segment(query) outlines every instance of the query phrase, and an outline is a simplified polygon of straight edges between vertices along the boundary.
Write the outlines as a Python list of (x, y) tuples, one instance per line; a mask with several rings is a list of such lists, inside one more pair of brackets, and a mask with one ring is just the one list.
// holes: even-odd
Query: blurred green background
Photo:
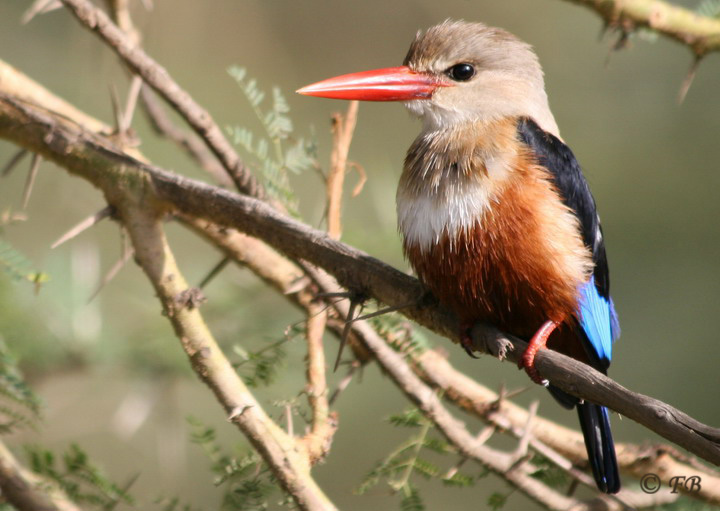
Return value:
[[(265, 91), (277, 84), (289, 98), (297, 136), (317, 136), (322, 164), (328, 157), (330, 112), (346, 108), (343, 103), (294, 96), (292, 91), (305, 84), (342, 73), (400, 64), (416, 31), (448, 18), (462, 18), (504, 27), (534, 45), (544, 66), (551, 104), (563, 136), (583, 165), (603, 219), (612, 273), (612, 288), (624, 334), (616, 346), (611, 376), (629, 388), (669, 402), (703, 422), (720, 425), (720, 409), (715, 405), (718, 386), (717, 321), (720, 309), (720, 60), (715, 54), (704, 61), (684, 103), (678, 106), (677, 93), (692, 59), (688, 50), (663, 38), (653, 43), (633, 37), (627, 50), (611, 54), (612, 36), (601, 39), (602, 22), (594, 13), (559, 0), (334, 1), (158, 0), (149, 14), (136, 5), (135, 20), (144, 35), (144, 46), (222, 125), (238, 124), (261, 129), (226, 68), (233, 64), (243, 65)], [(132, 492), (146, 503), (160, 496), (173, 496), (202, 509), (215, 509), (220, 494), (206, 468), (210, 464), (199, 448), (188, 443), (188, 414), (216, 426), (225, 445), (243, 443), (205, 387), (193, 376), (146, 279), (132, 263), (88, 305), (87, 300), (99, 280), (121, 254), (119, 228), (109, 221), (56, 250), (48, 247), (65, 229), (104, 206), (101, 195), (85, 182), (44, 163), (27, 210), (27, 221), (6, 227), (3, 236), (52, 278), (36, 297), (31, 287), (0, 275), (0, 335), (21, 358), (22, 368), (47, 404), (40, 432), (16, 434), (9, 443), (38, 442), (60, 450), (76, 440), (120, 483), (139, 473)], [(87, 112), (111, 124), (110, 87), (115, 86), (123, 97), (128, 86), (115, 57), (64, 10), (42, 16), (23, 27), (18, 20), (29, 2), (0, 2), (0, 57)], [(399, 105), (362, 104), (350, 158), (364, 166), (370, 179), (361, 195), (344, 203), (344, 240), (400, 268), (406, 269), (395, 228), (394, 193), (404, 154), (419, 127)], [(352, 494), (364, 474), (404, 437), (385, 421), (388, 415), (405, 407), (404, 399), (374, 367), (352, 384), (337, 404), (341, 423), (329, 460), (314, 472), (336, 504), (345, 510), (397, 509), (397, 502), (380, 486), (363, 498)], [(231, 267), (209, 285), (204, 313), (223, 345), (256, 349), (282, 337), (286, 326), (303, 318), (283, 300), (247, 273)], [(428, 509), (482, 509), (492, 491), (508, 491), (503, 483), (487, 479), (474, 489), (450, 490), (433, 483), (422, 487)], [(512, 367), (488, 358), (475, 361), (441, 338), (454, 363), (489, 386), (526, 387), (527, 378)], [(282, 417), (283, 409), (273, 403), (295, 397), (303, 382), (303, 344), (297, 341), (288, 347), (288, 361), (277, 384), (257, 392), (274, 416)], [(220, 256), (175, 225), (168, 226), (182, 268), (191, 283), (198, 283)], [(206, 178), (170, 144), (155, 139), (141, 114), (133, 124), (144, 144), (139, 148), (157, 164), (202, 179)], [(294, 179), (305, 221), (322, 226), (323, 190), (318, 177), (310, 172)], [(0, 211), (19, 211), (26, 164), (0, 183)], [(541, 399), (540, 413), (575, 427), (575, 414), (563, 412), (537, 387), (521, 395), (520, 402)], [(616, 441), (650, 442), (658, 439), (630, 420), (613, 420)], [(15, 153), (15, 147), (0, 140), (0, 165)], [(514, 494), (509, 508), (527, 505), (524, 496)], [(328, 356), (334, 356), (336, 343), (328, 341)], [(695, 8), (695, 0), (675, 3)]]

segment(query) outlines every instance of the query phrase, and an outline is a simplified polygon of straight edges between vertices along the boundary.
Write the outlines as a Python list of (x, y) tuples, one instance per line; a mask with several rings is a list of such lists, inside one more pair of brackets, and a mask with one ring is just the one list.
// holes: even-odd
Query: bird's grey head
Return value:
[(428, 74), (447, 84), (436, 89), (431, 98), (406, 101), (405, 104), (410, 111), (424, 120), (424, 130), (436, 130), (460, 123), (482, 120), (491, 121), (507, 117), (530, 116), (546, 131), (557, 134), (557, 126), (549, 109), (541, 66), (531, 46), (504, 30), (479, 23), (448, 20), (440, 24), (418, 33), (403, 63), (415, 72)]

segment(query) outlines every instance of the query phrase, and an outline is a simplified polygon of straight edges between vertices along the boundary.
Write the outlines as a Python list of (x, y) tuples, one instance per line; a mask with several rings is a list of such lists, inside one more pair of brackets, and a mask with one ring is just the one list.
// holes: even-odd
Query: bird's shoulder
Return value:
[(604, 298), (609, 298), (609, 273), (602, 229), (594, 198), (578, 161), (570, 148), (556, 136), (543, 130), (536, 122), (529, 118), (519, 118), (516, 123), (518, 139), (524, 144), (538, 164), (547, 170), (557, 191), (566, 206), (570, 208), (578, 219), (584, 244), (591, 252), (595, 266), (594, 273), (595, 286)]

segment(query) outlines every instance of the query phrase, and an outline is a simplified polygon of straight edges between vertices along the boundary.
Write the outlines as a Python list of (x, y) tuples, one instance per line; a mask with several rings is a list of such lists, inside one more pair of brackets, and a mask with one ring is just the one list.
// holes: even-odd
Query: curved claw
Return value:
[(470, 335), (469, 330), (466, 330), (461, 336), (460, 340), (460, 344), (468, 355), (473, 358), (478, 359), (479, 357), (474, 354), (474, 344)]

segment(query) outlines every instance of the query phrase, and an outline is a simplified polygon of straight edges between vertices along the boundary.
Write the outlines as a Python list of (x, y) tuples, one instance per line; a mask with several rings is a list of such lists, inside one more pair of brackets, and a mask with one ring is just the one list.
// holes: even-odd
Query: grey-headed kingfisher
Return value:
[[(561, 138), (548, 104), (542, 69), (532, 48), (508, 32), (478, 23), (447, 21), (416, 35), (402, 66), (349, 74), (319, 82), (297, 90), (300, 94), (347, 100), (400, 101), (422, 121), (422, 130), (409, 149), (397, 192), (397, 215), (405, 253), (419, 278), (442, 303), (454, 311), (460, 320), (462, 345), (471, 353), (470, 328), (478, 321), (490, 324), (530, 342), (519, 363), (536, 383), (545, 383), (534, 366), (535, 353), (546, 345), (606, 373), (619, 327), (609, 291), (609, 274), (602, 231), (594, 200), (576, 158)], [(591, 468), (599, 490), (609, 493), (620, 491), (620, 481), (607, 409), (565, 393), (549, 383), (550, 393), (566, 408), (577, 408)]]

